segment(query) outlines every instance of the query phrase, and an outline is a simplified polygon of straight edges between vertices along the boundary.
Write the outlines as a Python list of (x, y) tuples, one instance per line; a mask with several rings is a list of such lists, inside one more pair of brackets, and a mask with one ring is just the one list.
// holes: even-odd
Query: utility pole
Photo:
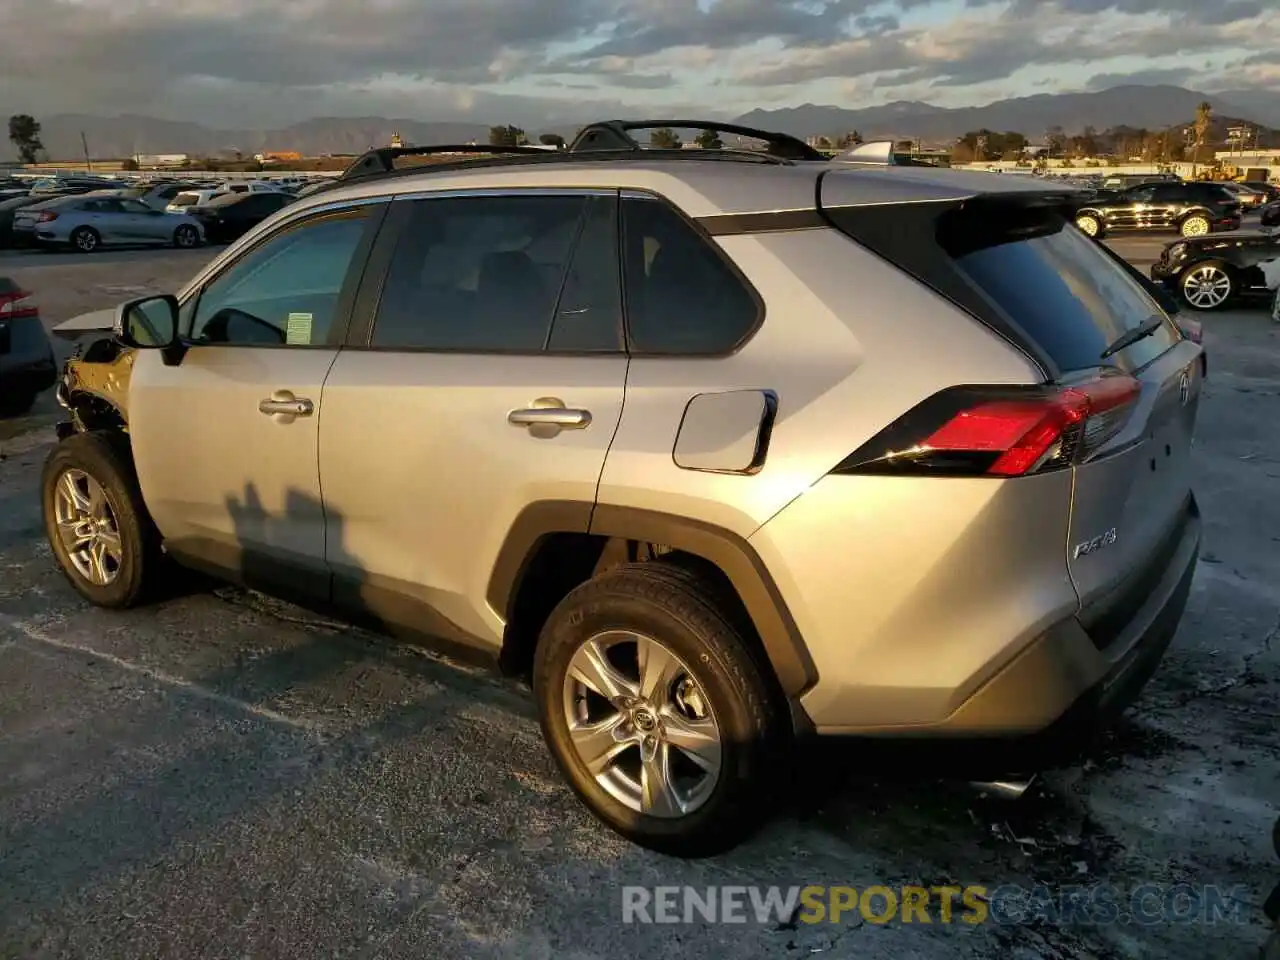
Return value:
[(84, 131), (82, 130), (80, 134), (87, 172), (92, 172), (92, 165), (86, 136)]

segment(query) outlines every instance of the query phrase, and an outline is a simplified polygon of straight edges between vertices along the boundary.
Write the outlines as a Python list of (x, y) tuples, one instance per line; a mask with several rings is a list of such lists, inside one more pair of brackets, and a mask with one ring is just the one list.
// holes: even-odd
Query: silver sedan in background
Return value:
[(67, 245), (81, 252), (91, 252), (107, 245), (169, 245), (181, 248), (196, 247), (204, 241), (203, 229), (199, 221), (189, 216), (153, 209), (136, 200), (118, 196), (111, 192), (95, 192), (76, 196), (61, 197), (24, 208), (15, 213), (12, 230), (16, 244)]

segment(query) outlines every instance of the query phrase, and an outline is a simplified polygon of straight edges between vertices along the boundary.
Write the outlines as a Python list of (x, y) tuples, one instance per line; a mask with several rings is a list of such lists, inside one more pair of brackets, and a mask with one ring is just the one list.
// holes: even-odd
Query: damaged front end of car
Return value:
[(67, 417), (55, 427), (60, 440), (72, 435), (97, 430), (128, 431), (127, 403), (130, 377), (137, 350), (122, 344), (110, 328), (86, 329), (84, 325), (77, 325), (78, 318), (54, 329), (54, 333), (64, 339), (76, 341), (75, 351), (64, 364), (56, 390), (56, 400), (67, 412)]

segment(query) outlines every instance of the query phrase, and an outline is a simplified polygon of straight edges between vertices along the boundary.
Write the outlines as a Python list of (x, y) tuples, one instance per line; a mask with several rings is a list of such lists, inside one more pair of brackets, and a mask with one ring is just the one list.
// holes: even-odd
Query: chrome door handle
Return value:
[(530, 407), (512, 410), (508, 415), (508, 423), (514, 426), (527, 428), (532, 436), (543, 438), (549, 438), (558, 435), (561, 430), (572, 429), (584, 429), (591, 424), (591, 413), (585, 409), (567, 408), (560, 399), (552, 397), (544, 397), (534, 401)]
[(260, 413), (271, 416), (279, 416), (290, 421), (294, 418), (304, 416), (311, 416), (314, 412), (314, 404), (310, 399), (296, 397), (292, 392), (283, 390), (274, 392), (271, 397), (260, 401), (258, 407)]

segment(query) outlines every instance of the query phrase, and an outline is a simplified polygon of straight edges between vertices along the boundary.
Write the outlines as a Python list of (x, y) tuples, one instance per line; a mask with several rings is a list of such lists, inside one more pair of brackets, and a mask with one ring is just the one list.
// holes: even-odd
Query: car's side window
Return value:
[(1131, 189), (1127, 195), (1127, 201), (1134, 203), (1150, 203), (1154, 199), (1156, 188), (1153, 186), (1144, 186)]
[(593, 197), (588, 200), (581, 231), (564, 280), (547, 344), (549, 350), (575, 352), (622, 352), (625, 348), (621, 275), (618, 245), (618, 202), (616, 197)]
[(582, 228), (587, 196), (532, 195), (458, 196), (416, 200), (392, 255), (373, 327), (370, 346), (387, 349), (425, 349), (482, 352), (541, 352), (546, 346), (572, 250)]
[(375, 204), (318, 215), (283, 229), (249, 250), (203, 288), (194, 311), (188, 338), (197, 342), (242, 345), (323, 345), (328, 343), (340, 296), (349, 276), (363, 267), (356, 255), (362, 252), (362, 241), (378, 208)]
[(1159, 203), (1178, 203), (1182, 198), (1182, 193), (1176, 185), (1168, 184), (1154, 187), (1154, 202)]
[(721, 355), (732, 351), (755, 330), (760, 320), (761, 306), (741, 276), (693, 225), (663, 201), (628, 197), (623, 202), (624, 277), (628, 334), (632, 353), (688, 355)]

